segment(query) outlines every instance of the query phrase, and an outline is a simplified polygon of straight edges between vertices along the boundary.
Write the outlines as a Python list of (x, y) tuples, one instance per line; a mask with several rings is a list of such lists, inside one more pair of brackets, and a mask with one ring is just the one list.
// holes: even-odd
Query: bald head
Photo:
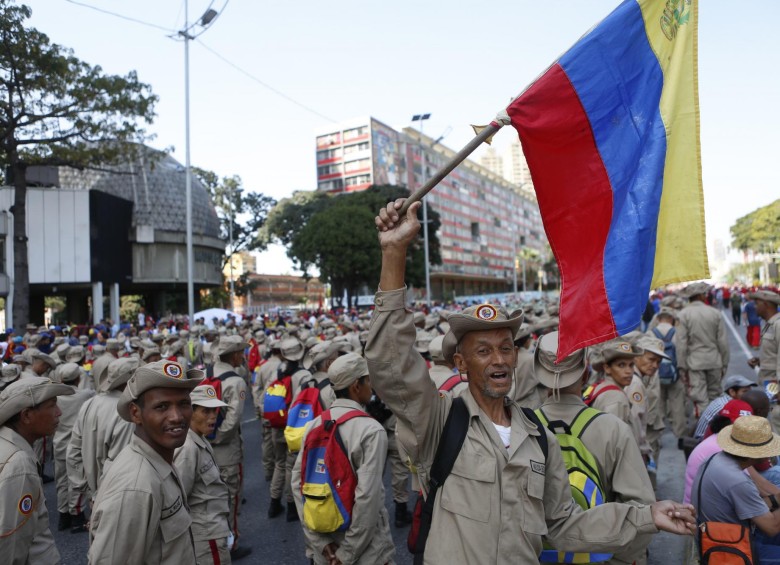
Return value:
[(754, 415), (766, 418), (768, 416), (770, 408), (769, 400), (763, 388), (751, 388), (741, 396), (741, 400), (747, 403), (752, 407)]

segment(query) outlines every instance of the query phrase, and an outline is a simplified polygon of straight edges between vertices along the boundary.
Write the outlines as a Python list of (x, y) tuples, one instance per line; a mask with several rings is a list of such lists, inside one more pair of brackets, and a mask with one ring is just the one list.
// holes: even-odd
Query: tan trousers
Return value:
[(686, 434), (687, 421), (685, 404), (686, 400), (686, 394), (685, 385), (682, 379), (678, 379), (673, 385), (660, 385), (659, 408), (663, 415), (669, 419), (673, 433), (678, 438), (684, 437)]
[(290, 452), (288, 451), (286, 456), (285, 473), (286, 501), (288, 505), (294, 505), (295, 503), (292, 490), (291, 479), (292, 470), (298, 455), (298, 452)]
[(288, 451), (283, 429), (271, 428), (272, 443), (274, 458), (274, 469), (270, 486), (270, 496), (274, 499), (281, 499), (285, 489), (286, 479), (286, 461)]
[[(262, 430), (262, 464), (267, 482), (270, 482), (274, 472), (275, 462), (274, 450), (272, 434), (270, 426), (263, 425)], [(261, 422), (266, 422), (265, 420), (261, 420)]]
[(229, 500), (228, 498), (229, 506), (228, 524), (237, 542), (239, 536), (238, 517), (240, 513), (241, 500), (242, 496), (243, 472), (243, 464), (231, 465), (220, 467), (220, 478), (224, 481), (228, 488)]
[(694, 404), (698, 418), (706, 409), (710, 402), (722, 394), (721, 384), (722, 376), (722, 369), (718, 368), (717, 369), (695, 370), (689, 370), (688, 373), (690, 390), (689, 395)]
[(408, 468), (404, 463), (398, 449), (398, 444), (395, 432), (388, 432), (388, 445), (387, 460), (390, 466), (391, 474), (391, 482), (393, 494), (393, 501), (400, 503), (408, 503), (409, 491), (408, 478), (410, 473)]
[(199, 565), (231, 565), (230, 550), (227, 546), (227, 538), (220, 538), (222, 539), (210, 540), (194, 541), (196, 557), (196, 563)]

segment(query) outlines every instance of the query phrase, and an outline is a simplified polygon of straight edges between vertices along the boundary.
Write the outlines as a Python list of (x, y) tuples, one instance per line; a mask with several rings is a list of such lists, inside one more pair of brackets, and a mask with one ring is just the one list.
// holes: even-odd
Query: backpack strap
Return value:
[(545, 461), (548, 457), (548, 440), (545, 428), (537, 414), (531, 408), (522, 408), (522, 411), (528, 419), (532, 421), (536, 426), (539, 432), (540, 432), (536, 439), (543, 453)]
[(571, 435), (579, 439), (592, 422), (599, 416), (603, 414), (602, 411), (586, 406), (577, 414), (571, 424)]
[(464, 382), (461, 375), (457, 374), (450, 377), (439, 387), (438, 391), (448, 392), (450, 391), (461, 382)]
[(592, 405), (599, 396), (604, 393), (609, 391), (616, 390), (620, 391), (621, 389), (616, 385), (611, 384), (607, 384), (599, 389), (588, 399), (589, 405)]
[(701, 498), (702, 494), (702, 485), (705, 472), (707, 468), (717, 454), (713, 454), (713, 455), (709, 457), (705, 463), (699, 478), (699, 482), (697, 490), (698, 493), (697, 498), (698, 505), (697, 506), (697, 526), (703, 523)]
[(217, 380), (223, 381), (227, 378), (232, 377), (240, 377), (240, 376), (237, 372), (233, 371), (230, 371), (223, 373), (221, 375), (211, 378), (219, 379)]
[(443, 484), (450, 473), (464, 442), (468, 429), (470, 421), (468, 410), (462, 398), (457, 397), (452, 400), (452, 404), (431, 466), (428, 493), (421, 511), (414, 563), (422, 563), (425, 548), (431, 525), (436, 495), (438, 490)]

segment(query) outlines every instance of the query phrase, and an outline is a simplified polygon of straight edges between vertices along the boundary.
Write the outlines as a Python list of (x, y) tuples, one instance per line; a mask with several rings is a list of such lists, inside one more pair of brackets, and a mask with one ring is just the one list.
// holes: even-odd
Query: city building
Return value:
[(237, 302), (236, 311), (246, 315), (261, 315), (267, 313), (272, 313), (280, 309), (316, 309), (326, 307), (326, 286), (316, 278), (306, 279), (300, 276), (282, 275), (248, 274), (248, 278), (251, 291), (249, 295), (235, 298)]
[[(512, 183), (472, 160), (466, 160), (451, 172), (425, 199), (440, 214), (441, 226), (438, 234), (443, 264), (431, 266), (431, 292), (434, 300), (450, 300), (458, 297), (511, 291), (516, 277), (523, 278), (517, 271), (517, 258), (524, 247), (538, 252), (542, 262), (547, 259), (548, 247), (534, 193), (526, 187)], [(419, 187), (455, 155), (454, 151), (409, 127), (399, 132), (373, 118), (362, 118), (336, 125), (320, 132), (316, 138), (318, 190), (336, 193), (364, 190), (370, 186), (387, 184), (403, 186), (413, 190)]]
[[(147, 148), (137, 158), (118, 165), (97, 170), (78, 170), (66, 167), (30, 167), (27, 171), (26, 230), (28, 245), (30, 322), (44, 322), (44, 297), (63, 296), (66, 302), (65, 320), (76, 323), (96, 322), (107, 316), (117, 321), (119, 314), (120, 294), (142, 295), (148, 313), (186, 312), (187, 263), (186, 258), (185, 168), (169, 155)], [(200, 289), (222, 285), (221, 265), (226, 243), (219, 238), (219, 220), (206, 188), (194, 177), (192, 182), (194, 275), (197, 302)], [(0, 187), (0, 245), (4, 253), (0, 266), (4, 284), (0, 284), (0, 294), (6, 295), (6, 325), (11, 326), (13, 287), (13, 186)], [(109, 298), (108, 312), (103, 312), (106, 294)]]

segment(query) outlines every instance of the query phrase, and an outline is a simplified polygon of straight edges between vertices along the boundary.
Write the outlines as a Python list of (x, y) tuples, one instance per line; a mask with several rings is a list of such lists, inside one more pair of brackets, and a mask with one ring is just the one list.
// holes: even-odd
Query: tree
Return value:
[(217, 210), (220, 221), (220, 237), (226, 241), (230, 240), (232, 225), (232, 247), (228, 247), (222, 266), (224, 268), (232, 255), (241, 251), (256, 251), (265, 249), (267, 242), (260, 234), (270, 211), (277, 203), (274, 199), (257, 192), (246, 191), (240, 177), (236, 175), (220, 179), (217, 174), (211, 171), (193, 167), (193, 172), (205, 186)]
[[(363, 285), (374, 286), (378, 284), (381, 265), (381, 256), (374, 223), (374, 218), (379, 209), (390, 201), (410, 195), (406, 188), (384, 185), (371, 187), (364, 191), (333, 196), (318, 192), (296, 193), (292, 198), (281, 201), (269, 215), (265, 230), (265, 236), (288, 246), (287, 254), (306, 275), (313, 265), (320, 271), (320, 279), (330, 284), (333, 299), (340, 305), (342, 296), (346, 293), (350, 304)], [(407, 260), (407, 280), (414, 285), (424, 285), (425, 269), (423, 239), (421, 235), (410, 250)], [(428, 206), (430, 264), (441, 264), (439, 242), (436, 233), (440, 224), (438, 213)]]
[(780, 199), (768, 205), (757, 209), (750, 213), (738, 219), (730, 229), (733, 246), (741, 251), (768, 252), (777, 252), (780, 247)]
[(29, 321), (29, 274), (27, 266), (26, 209), (26, 170), (32, 166), (68, 166), (80, 169), (111, 164), (135, 149), (136, 145), (128, 142), (141, 142), (148, 137), (138, 121), (150, 124), (154, 116), (154, 105), (157, 100), (149, 86), (138, 81), (135, 71), (122, 76), (104, 74), (99, 66), (94, 67), (76, 58), (70, 49), (51, 43), (45, 34), (24, 24), (31, 14), (30, 7), (15, 4), (10, 0), (0, 0), (0, 160), (7, 170), (6, 183), (12, 182), (15, 189), (15, 198), (12, 210), (14, 217), (14, 273), (13, 318), (15, 324), (21, 326)]

